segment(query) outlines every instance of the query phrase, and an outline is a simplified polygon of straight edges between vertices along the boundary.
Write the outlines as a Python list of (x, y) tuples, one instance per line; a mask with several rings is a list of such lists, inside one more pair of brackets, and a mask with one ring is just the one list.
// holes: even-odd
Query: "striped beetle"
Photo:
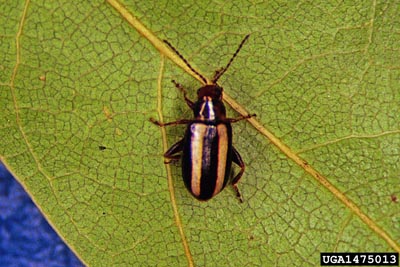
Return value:
[[(255, 114), (233, 118), (227, 118), (225, 107), (222, 101), (223, 95), (223, 88), (217, 84), (218, 79), (225, 73), (249, 36), (250, 35), (246, 35), (233, 55), (225, 68), (216, 71), (211, 84), (208, 84), (206, 79), (191, 66), (186, 60), (168, 41), (164, 41), (185, 63), (188, 67), (202, 79), (206, 85), (198, 89), (197, 94), (198, 98), (196, 102), (192, 102), (187, 96), (186, 91), (182, 85), (172, 80), (176, 87), (183, 92), (184, 98), (186, 103), (193, 111), (194, 115), (194, 119), (184, 119), (166, 123), (162, 123), (151, 118), (151, 122), (161, 127), (170, 125), (187, 124), (187, 128), (184, 137), (165, 152), (164, 157), (170, 160), (176, 160), (181, 157), (180, 152), (182, 152), (182, 174), (185, 185), (188, 190), (196, 199), (206, 201), (221, 192), (228, 182), (232, 185), (240, 202), (243, 202), (239, 191), (237, 185), (245, 170), (245, 165), (239, 153), (232, 145), (232, 132), (231, 123), (250, 118), (256, 115)], [(232, 179), (230, 178), (232, 162), (238, 165), (241, 169), (237, 175)]]

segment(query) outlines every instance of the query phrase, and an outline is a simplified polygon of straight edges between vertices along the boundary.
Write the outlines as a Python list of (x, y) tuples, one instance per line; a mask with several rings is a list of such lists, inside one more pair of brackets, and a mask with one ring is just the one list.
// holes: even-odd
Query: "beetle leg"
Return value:
[(232, 148), (232, 153), (233, 151), (232, 157), (232, 161), (238, 165), (241, 169), (237, 175), (235, 176), (231, 182), (232, 185), (240, 202), (243, 203), (243, 199), (239, 190), (237, 186), (237, 184), (241, 178), (245, 170), (245, 164), (240, 155), (238, 151), (233, 147)]
[(175, 155), (178, 153), (182, 151), (183, 149), (183, 143), (184, 139), (182, 139), (176, 143), (169, 148), (164, 154), (164, 157), (170, 161), (164, 161), (165, 164), (168, 164), (179, 159), (180, 157), (180, 155)]
[(186, 124), (187, 124), (193, 121), (194, 120), (190, 120), (184, 119), (176, 121), (165, 123), (160, 122), (152, 118), (148, 119), (154, 124), (160, 127), (163, 127), (171, 125)]
[(254, 117), (257, 115), (255, 114), (249, 114), (245, 116), (242, 115), (236, 118), (227, 118), (223, 120), (230, 123), (234, 123), (238, 121), (248, 119), (252, 117)]
[(182, 85), (174, 80), (171, 81), (174, 83), (174, 84), (176, 88), (177, 88), (183, 93), (185, 101), (190, 108), (192, 109), (194, 108), (194, 104), (187, 96), (187, 92), (183, 86), (184, 85)]

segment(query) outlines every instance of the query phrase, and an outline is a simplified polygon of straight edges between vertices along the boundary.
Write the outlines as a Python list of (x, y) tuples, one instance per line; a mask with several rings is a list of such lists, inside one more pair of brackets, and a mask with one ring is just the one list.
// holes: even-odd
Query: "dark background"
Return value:
[(22, 187), (0, 162), (0, 266), (14, 267), (21, 266), (33, 266), (37, 267), (42, 266), (50, 267), (55, 266), (59, 267), (68, 266), (84, 266), (68, 247), (64, 243), (54, 230), (50, 226)]

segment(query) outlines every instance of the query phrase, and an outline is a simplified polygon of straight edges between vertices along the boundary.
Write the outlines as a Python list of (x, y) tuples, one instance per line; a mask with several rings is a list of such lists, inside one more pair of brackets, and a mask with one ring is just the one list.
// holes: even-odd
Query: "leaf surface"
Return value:
[[(31, 1), (1, 4), (0, 66), (1, 136), (4, 141), (0, 151), (1, 159), (15, 175), (59, 234), (86, 264), (92, 266), (136, 265), (185, 266), (314, 266), (319, 264), (319, 253), (333, 251), (372, 252), (400, 251), (400, 204), (395, 200), (400, 194), (400, 50), (400, 31), (399, 4), (395, 1), (349, 3), (317, 2), (217, 2), (197, 1), (181, 3), (144, 1), (120, 3), (111, 0), (84, 2), (65, 1), (49, 2)], [(190, 98), (195, 100), (195, 91), (202, 85), (159, 40), (168, 39), (200, 73), (208, 77), (227, 63), (243, 37), (250, 33), (251, 37), (219, 82), (224, 88), (230, 118), (246, 112), (258, 114), (255, 120), (234, 123), (234, 144), (246, 163), (246, 171), (239, 185), (245, 201), (240, 205), (230, 187), (208, 202), (197, 202), (186, 190), (181, 179), (179, 164), (163, 165), (162, 153), (183, 136), (184, 126), (159, 129), (148, 121), (150, 117), (170, 121), (193, 116), (170, 80), (175, 79), (188, 89)]]

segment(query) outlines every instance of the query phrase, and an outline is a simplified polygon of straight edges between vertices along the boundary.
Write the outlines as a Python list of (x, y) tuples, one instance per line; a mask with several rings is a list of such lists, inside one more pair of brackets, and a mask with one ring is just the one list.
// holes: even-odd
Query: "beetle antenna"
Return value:
[(234, 59), (237, 55), (248, 38), (249, 38), (250, 34), (249, 34), (244, 37), (244, 38), (241, 42), (239, 46), (235, 52), (226, 66), (226, 67), (219, 71), (217, 71), (215, 76), (212, 81), (213, 84), (215, 84), (218, 80), (226, 71), (230, 66)]
[(207, 81), (204, 76), (203, 76), (193, 68), (185, 58), (178, 52), (176, 48), (171, 45), (167, 40), (163, 40), (163, 42), (167, 44), (178, 56), (181, 60), (183, 60), (185, 64), (186, 64), (188, 68), (200, 77), (205, 84), (207, 84)]

